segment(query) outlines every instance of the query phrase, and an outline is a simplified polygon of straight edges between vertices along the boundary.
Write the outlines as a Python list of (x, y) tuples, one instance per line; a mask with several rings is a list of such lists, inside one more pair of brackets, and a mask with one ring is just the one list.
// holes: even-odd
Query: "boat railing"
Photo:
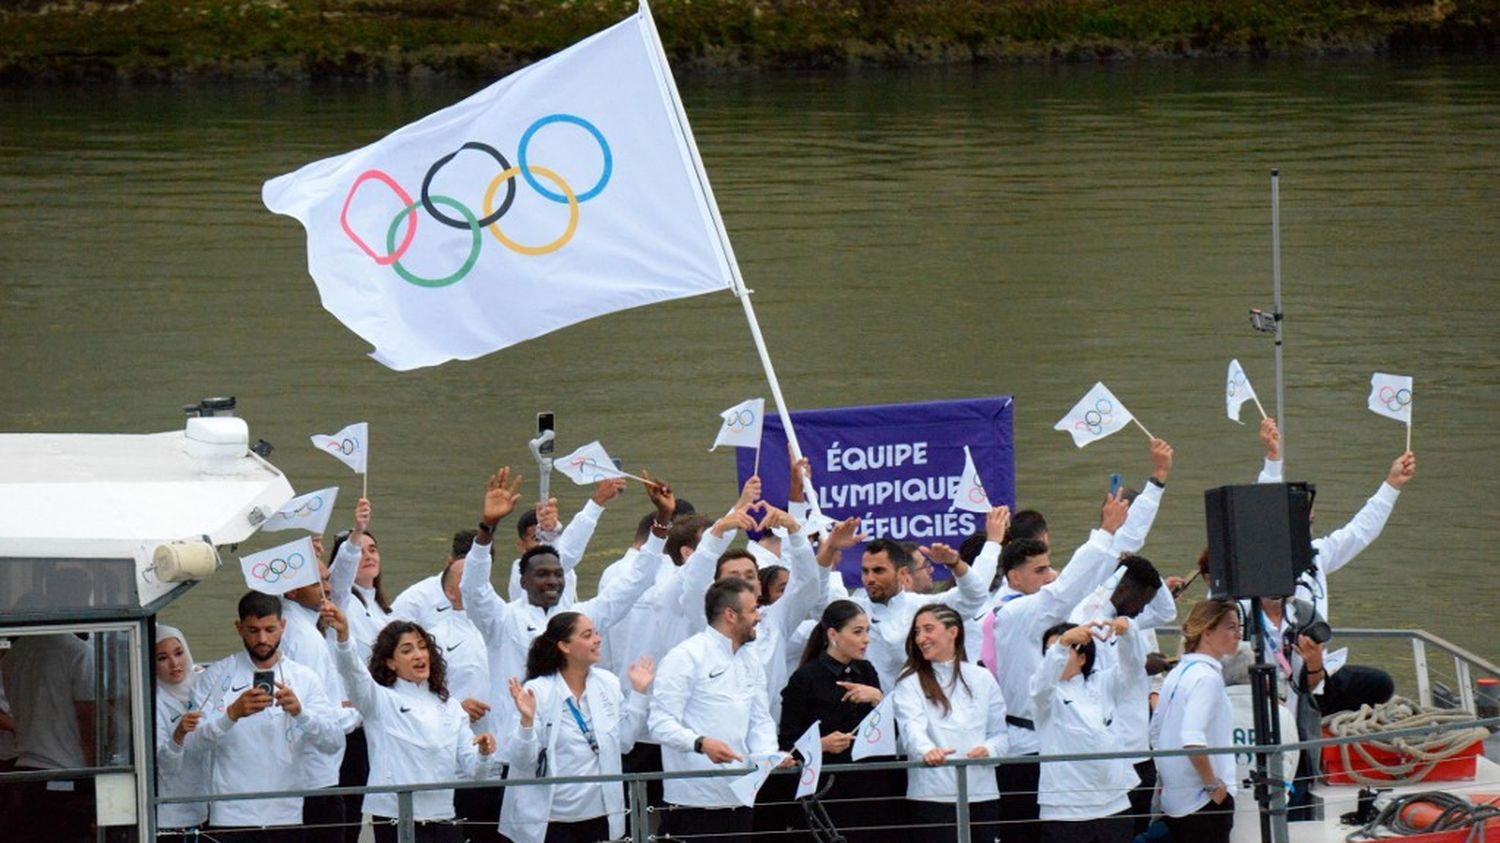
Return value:
[[(638, 843), (667, 839), (652, 833), (652, 815), (662, 810), (648, 805), (647, 788), (651, 781), (742, 777), (754, 768), (747, 767), (683, 772), (649, 772), (493, 780), (459, 780), (419, 784), (324, 788), (316, 791), (292, 790), (154, 797), (152, 804), (196, 803), (319, 796), (351, 796), (378, 793), (394, 793), (397, 797), (396, 831), (398, 843), (414, 843), (417, 839), (412, 797), (416, 792), (502, 787), (508, 789), (530, 785), (586, 784), (623, 784), (628, 793), (629, 840)], [(1012, 764), (1041, 762), (1127, 760), (1134, 762), (1147, 758), (1233, 754), (1252, 755), (1294, 751), (1321, 752), (1322, 748), (1368, 740), (1355, 735), (1304, 741), (1184, 750), (1161, 750), (951, 759), (942, 765), (951, 768), (991, 768)], [(1382, 739), (1427, 737), (1435, 733), (1482, 727), (1500, 731), (1500, 716), (1383, 733)], [(968, 777), (960, 774), (955, 777), (955, 840), (959, 843), (972, 842)], [(864, 773), (886, 770), (928, 769), (921, 760), (892, 760), (823, 766), (823, 774)], [(776, 770), (773, 775), (796, 774), (796, 769)]]

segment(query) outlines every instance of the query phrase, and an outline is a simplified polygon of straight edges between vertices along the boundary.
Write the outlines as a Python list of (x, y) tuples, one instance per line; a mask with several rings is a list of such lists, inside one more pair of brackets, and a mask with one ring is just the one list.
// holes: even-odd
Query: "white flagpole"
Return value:
[[(784, 397), (750, 299), (751, 291), (746, 288), (731, 244), (692, 132), (666, 55), (646, 0), (641, 0), (640, 10), (652, 43), (656, 50), (663, 88), (667, 92), (677, 120), (681, 140), (690, 157), (701, 190), (733, 282), (733, 292), (741, 301), (752, 336), (788, 439), (794, 461), (802, 459), (803, 455), (793, 427)], [(803, 476), (804, 488), (807, 499), (815, 512), (819, 511), (816, 494), (809, 478)]]
[(1154, 440), (1155, 438), (1138, 420), (1132, 417), (1132, 422), (1145, 433), (1148, 438)]

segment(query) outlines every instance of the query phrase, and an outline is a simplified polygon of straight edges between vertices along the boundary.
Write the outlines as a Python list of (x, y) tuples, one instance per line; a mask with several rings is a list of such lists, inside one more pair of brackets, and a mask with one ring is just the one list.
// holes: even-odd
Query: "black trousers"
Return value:
[(1361, 705), (1379, 705), (1387, 701), (1393, 696), (1395, 688), (1393, 679), (1388, 673), (1377, 668), (1355, 665), (1346, 665), (1336, 673), (1326, 677), (1324, 681), (1324, 693), (1317, 698), (1320, 711), (1324, 716), (1342, 711), (1357, 711)]
[(599, 843), (610, 839), (608, 817), (601, 816), (592, 819), (574, 822), (549, 822), (543, 843)]
[(1146, 831), (1152, 820), (1152, 801), (1157, 781), (1157, 770), (1153, 760), (1148, 759), (1133, 766), (1141, 782), (1129, 792), (1131, 822), (1134, 835), (1140, 835)]
[(303, 825), (307, 826), (305, 839), (310, 843), (341, 843), (346, 832), (346, 824), (352, 823), (356, 829), (362, 820), (357, 808), (352, 821), (346, 817), (346, 797), (338, 796), (314, 795), (304, 797), (303, 814)]
[[(347, 734), (345, 755), (340, 768), (338, 783), (341, 787), (362, 787), (368, 784), (369, 765), (368, 758), (368, 747), (363, 726)], [(352, 821), (346, 826), (342, 835), (343, 843), (357, 843), (362, 825), (362, 797), (358, 795), (344, 796), (344, 816)]]
[[(417, 821), (415, 825), (415, 840), (419, 843), (463, 843), (464, 837), (458, 826), (451, 821)], [(392, 818), (372, 816), (372, 826), (376, 843), (398, 843), (398, 827)]]
[(1194, 813), (1180, 818), (1168, 816), (1165, 819), (1173, 843), (1228, 843), (1233, 822), (1234, 799), (1231, 795), (1225, 799), (1224, 803), (1217, 805), (1211, 801)]
[(702, 841), (706, 843), (749, 843), (753, 829), (754, 813), (753, 808), (743, 807), (716, 809), (692, 808), (668, 805), (662, 821), (662, 831), (674, 840), (683, 841)]
[[(6, 815), (2, 837), (9, 843), (53, 843), (57, 841), (83, 841), (92, 839), (91, 831), (96, 813), (93, 779), (72, 781), (72, 790), (48, 789), (48, 783), (58, 788), (62, 782), (23, 782), (11, 786), (11, 810)], [(31, 771), (38, 768), (16, 767), (15, 772)]]
[(1040, 838), (1038, 795), (1040, 763), (1034, 760), (1028, 763), (1002, 764), (996, 768), (997, 782), (1001, 796), (999, 803), (999, 816), (1002, 823), (1005, 843), (1038, 843)]
[(471, 843), (501, 843), (504, 839), (498, 832), (498, 819), (502, 803), (504, 789), (500, 787), (460, 789), (454, 791), (454, 802), (455, 814), (461, 822), (463, 836)]
[(1048, 820), (1041, 823), (1041, 843), (1130, 843), (1134, 838), (1131, 809), (1126, 810), (1107, 817), (1085, 820), (1064, 821)]
[[(957, 810), (954, 804), (907, 800), (907, 823), (911, 826), (909, 840), (913, 843), (951, 843), (955, 839)], [(1005, 827), (998, 825), (1003, 798), (998, 801), (993, 800), (969, 803), (969, 812), (972, 843), (989, 843), (1000, 839), (1003, 832), (1005, 843), (1011, 843), (1012, 838)]]

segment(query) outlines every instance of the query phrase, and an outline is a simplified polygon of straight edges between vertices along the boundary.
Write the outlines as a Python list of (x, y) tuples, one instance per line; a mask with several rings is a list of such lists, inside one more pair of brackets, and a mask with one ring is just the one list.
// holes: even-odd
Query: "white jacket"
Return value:
[[(634, 693), (626, 705), (617, 676), (596, 667), (587, 675), (584, 696), (599, 747), (598, 757), (600, 774), (620, 774), (622, 755), (630, 751), (647, 718), (647, 696)], [(570, 717), (563, 703), (572, 695), (560, 673), (529, 680), (524, 686), (534, 692), (538, 706), (532, 728), (522, 729), (517, 721), (507, 741), (508, 780), (535, 778), (540, 754), (545, 750), (549, 759), (557, 759), (557, 739)], [(542, 843), (551, 815), (554, 788), (551, 784), (510, 787), (501, 809), (500, 832), (514, 843)], [(623, 783), (603, 783), (592, 786), (601, 788), (608, 818), (611, 840), (623, 837), (625, 806)], [(548, 776), (578, 776), (579, 772), (553, 768), (546, 771)]]
[[(161, 796), (175, 796), (201, 793), (209, 777), (211, 756), (209, 747), (196, 730), (186, 735), (183, 744), (179, 744), (172, 738), (178, 722), (197, 700), (191, 697), (187, 706), (159, 688), (156, 695), (156, 755), (157, 793)], [(157, 807), (157, 827), (163, 829), (181, 829), (199, 826), (206, 822), (208, 815), (208, 803), (163, 803)], [(198, 671), (189, 677), (194, 682), (202, 678), (204, 672)]]
[[(1069, 647), (1055, 643), (1049, 648), (1030, 684), (1041, 755), (1114, 752), (1125, 749), (1117, 720), (1121, 707), (1139, 706), (1146, 711), (1146, 696), (1130, 691), (1148, 689), (1137, 638), (1128, 633), (1118, 638), (1119, 657), (1104, 667), (1096, 654), (1093, 673), (1086, 679), (1080, 674), (1064, 682), (1059, 680), (1068, 660)], [(1074, 820), (1097, 819), (1129, 809), (1128, 791), (1140, 781), (1129, 759), (1045, 762), (1040, 765), (1038, 801), (1042, 820)], [(1126, 665), (1139, 673), (1139, 680), (1121, 670)], [(1105, 642), (1095, 641), (1096, 652), (1107, 647)]]
[[(721, 740), (742, 757), (778, 751), (776, 723), (770, 718), (764, 673), (757, 655), (745, 645), (734, 651), (728, 638), (710, 626), (671, 650), (660, 662), (652, 691), (649, 718), (650, 735), (662, 745), (663, 769), (669, 772), (696, 770), (725, 769), (730, 765), (716, 765), (704, 755), (693, 751), (696, 738), (704, 736)], [(730, 788), (732, 777), (671, 779), (664, 781), (664, 798), (669, 804), (710, 809), (741, 806)]]
[[(202, 693), (204, 717), (196, 731), (212, 748), (211, 792), (215, 794), (302, 789), (307, 787), (302, 761), (310, 745), (332, 753), (344, 739), (337, 712), (314, 671), (282, 655), (273, 667), (276, 681), (286, 684), (296, 694), (302, 707), (300, 714), (292, 718), (279, 704), (232, 722), (225, 709), (249, 688), (256, 670), (247, 653), (242, 650), (211, 665), (195, 683), (194, 697)], [(209, 806), (211, 825), (259, 827), (297, 825), (302, 822), (302, 798), (218, 801)]]
[[(962, 759), (975, 747), (984, 746), (992, 758), (1007, 755), (1006, 705), (997, 683), (987, 670), (968, 662), (958, 663), (963, 682), (952, 688), (954, 662), (933, 664), (935, 677), (949, 698), (951, 710), (946, 713), (941, 706), (925, 697), (916, 674), (907, 676), (896, 683), (893, 693), (893, 706), (903, 752), (912, 760), (919, 760), (930, 750), (937, 748), (956, 750), (949, 758)], [(907, 799), (926, 802), (955, 803), (957, 793), (957, 768), (946, 766), (908, 769)], [(974, 766), (966, 768), (968, 798), (972, 803), (999, 799), (995, 771), (990, 767)]]
[[(468, 778), (483, 779), (498, 773), (498, 762), (482, 758), (475, 747), (467, 716), (455, 698), (440, 700), (426, 683), (414, 684), (398, 678), (390, 688), (376, 683), (358, 657), (352, 641), (335, 644), (336, 663), (351, 701), (363, 716), (369, 749), (368, 785), (418, 784)], [(413, 810), (416, 821), (453, 819), (453, 790), (428, 790), (413, 793)], [(392, 819), (398, 815), (397, 793), (371, 793), (363, 798), (363, 812)]]
[[(471, 698), (493, 704), (491, 697), (493, 690), (490, 673), (490, 663), (484, 637), (464, 611), (456, 610), (442, 589), (442, 575), (438, 574), (419, 581), (406, 589), (392, 604), (392, 615), (418, 623), (433, 636), (443, 650), (448, 690), (452, 696), (460, 701)], [(500, 738), (493, 714), (489, 714), (470, 725), (475, 734), (489, 732)]]
[[(950, 607), (963, 618), (972, 618), (980, 613), (988, 598), (988, 586), (994, 576), (1000, 553), (1000, 545), (989, 541), (964, 576), (955, 578), (955, 586), (933, 596), (901, 591), (884, 603), (872, 602), (862, 590), (849, 598), (861, 606), (870, 618), (870, 640), (866, 657), (877, 670), (883, 691), (890, 693), (906, 660), (905, 643), (915, 617), (922, 607), (934, 603), (941, 603)], [(965, 645), (971, 660), (978, 656), (978, 642), (976, 638), (972, 643)]]

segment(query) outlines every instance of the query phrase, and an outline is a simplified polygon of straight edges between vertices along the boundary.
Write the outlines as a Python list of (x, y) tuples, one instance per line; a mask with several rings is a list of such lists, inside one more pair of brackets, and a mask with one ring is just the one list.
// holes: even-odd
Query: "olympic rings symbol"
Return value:
[(1390, 412), (1404, 412), (1412, 402), (1412, 394), (1410, 389), (1403, 388), (1397, 389), (1387, 386), (1379, 390), (1378, 397)]
[(726, 422), (727, 429), (733, 432), (739, 432), (747, 430), (755, 423), (757, 417), (755, 412), (749, 409), (741, 409), (731, 416)]
[(976, 485), (970, 489), (967, 495), (971, 503), (979, 504), (983, 504), (987, 503), (987, 496), (982, 487), (976, 481)]
[[(403, 280), (418, 287), (439, 288), (459, 282), (473, 270), (483, 247), (482, 231), (487, 230), (503, 247), (525, 256), (540, 256), (559, 251), (573, 238), (578, 226), (580, 205), (600, 195), (612, 177), (613, 162), (612, 151), (602, 132), (589, 121), (575, 115), (558, 113), (545, 116), (532, 123), (520, 137), (514, 166), (500, 151), (485, 143), (470, 141), (432, 163), (424, 176), (416, 200), (387, 172), (376, 169), (366, 170), (355, 179), (346, 196), (340, 216), (341, 228), (353, 243), (379, 266), (389, 266)], [(552, 124), (577, 126), (590, 135), (602, 152), (602, 170), (596, 182), (587, 191), (576, 192), (557, 172), (530, 162), (529, 148), (538, 131)], [(449, 275), (429, 278), (416, 275), (401, 263), (416, 239), (419, 208), (441, 225), (470, 232), (468, 253), (458, 268)], [(501, 231), (500, 222), (511, 209), (516, 196), (518, 176), (540, 197), (568, 207), (568, 222), (562, 234), (550, 242), (539, 245), (522, 244)], [(500, 169), (483, 193), (481, 216), (455, 198), (432, 193), (432, 184), (439, 171), (465, 150), (489, 156)], [(359, 188), (371, 181), (385, 185), (402, 205), (386, 230), (385, 253), (378, 253), (355, 232), (349, 221), (349, 212)], [(497, 195), (503, 185), (505, 194), (496, 205)]]
[(293, 553), (284, 559), (279, 557), (268, 562), (260, 562), (252, 566), (250, 573), (254, 577), (268, 583), (274, 583), (300, 569), (307, 562), (301, 553)]
[(324, 503), (321, 498), (315, 497), (304, 502), (294, 510), (290, 514), (286, 516), (288, 519), (309, 518), (315, 513), (319, 511), (323, 508)]
[(818, 774), (818, 768), (811, 766), (805, 766), (801, 780), (801, 784), (806, 785), (812, 785), (817, 780)]
[(1246, 378), (1242, 375), (1236, 375), (1228, 380), (1226, 388), (1227, 397), (1232, 398), (1236, 397), (1240, 388), (1246, 385)]
[(1113, 410), (1113, 403), (1109, 399), (1101, 398), (1096, 403), (1095, 409), (1087, 411), (1084, 415), (1083, 419), (1075, 423), (1075, 428), (1079, 430), (1087, 430), (1090, 434), (1100, 435), (1106, 427), (1113, 425), (1114, 421)]
[(862, 737), (867, 743), (874, 744), (879, 743), (883, 738), (883, 732), (879, 727), (882, 718), (879, 712), (875, 710), (872, 714), (867, 725), (863, 731)]
[[(353, 437), (347, 437), (340, 441), (330, 441), (325, 445), (325, 449), (335, 452), (341, 453), (347, 456), (355, 453), (359, 447), (359, 441)], [(321, 508), (321, 501), (319, 501), (319, 508)]]
[(607, 479), (596, 461), (588, 457), (582, 456), (574, 458), (568, 462), (569, 466), (577, 470), (581, 476), (584, 468), (589, 467), (595, 468), (595, 472), (592, 478), (592, 482), (601, 482)]

